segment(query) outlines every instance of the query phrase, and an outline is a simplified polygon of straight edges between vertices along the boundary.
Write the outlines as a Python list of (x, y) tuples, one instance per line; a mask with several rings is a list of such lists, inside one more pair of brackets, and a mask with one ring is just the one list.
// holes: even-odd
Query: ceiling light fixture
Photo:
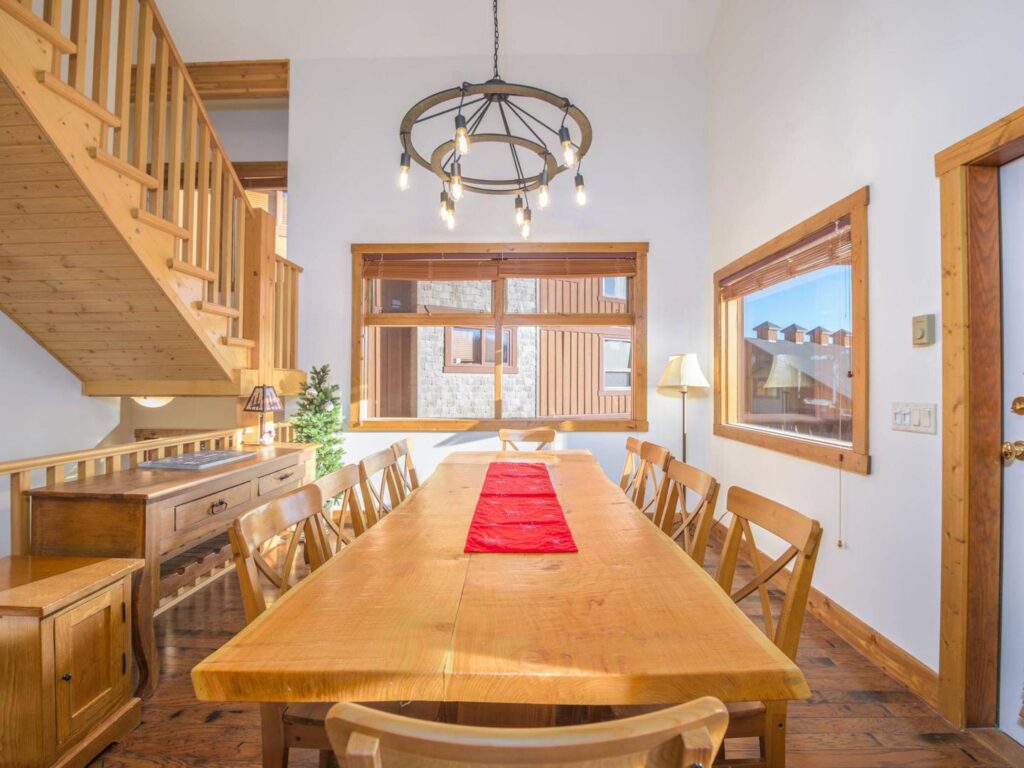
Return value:
[[(537, 204), (540, 209), (546, 208), (550, 200), (548, 185), (558, 174), (575, 166), (577, 198), (581, 205), (585, 200), (580, 165), (592, 142), (592, 126), (586, 115), (567, 98), (536, 87), (502, 81), (498, 70), (499, 33), (497, 0), (492, 1), (494, 33), (493, 78), (481, 83), (464, 82), (460, 86), (441, 91), (419, 101), (406, 114), (400, 124), (401, 159), (400, 187), (407, 190), (410, 160), (433, 173), (442, 181), (442, 218), (450, 230), (454, 227), (454, 203), (466, 192), (482, 194), (516, 196), (516, 221), (524, 237), (530, 236), (530, 201), (522, 202), (530, 191), (538, 190)], [(462, 164), (473, 145), (487, 143), (505, 145), (509, 149), (513, 173), (510, 177), (502, 178), (482, 172), (477, 176), (463, 176)], [(436, 118), (454, 112), (455, 136), (439, 144), (427, 157), (417, 150), (413, 138), (413, 129)], [(533, 154), (541, 164), (536, 173), (527, 173), (522, 162)], [(561, 153), (557, 160), (554, 151)]]

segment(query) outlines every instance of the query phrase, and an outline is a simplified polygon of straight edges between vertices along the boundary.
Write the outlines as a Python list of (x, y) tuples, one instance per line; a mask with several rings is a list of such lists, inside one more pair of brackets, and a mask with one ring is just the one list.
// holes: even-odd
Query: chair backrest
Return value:
[[(674, 539), (682, 538), (683, 549), (699, 564), (703, 566), (709, 536), (714, 520), (714, 514), (719, 488), (719, 484), (712, 475), (680, 461), (671, 458), (665, 471), (653, 520), (659, 528)], [(688, 509), (688, 491), (695, 501)], [(677, 514), (681, 519), (676, 522)]]
[(397, 462), (394, 451), (390, 447), (369, 455), (359, 462), (360, 484), (366, 514), (371, 517), (375, 523), (385, 516), (405, 498), (399, 487), (400, 481)]
[(488, 728), (456, 725), (413, 719), (350, 703), (335, 704), (325, 719), (328, 735), (340, 763), (350, 768), (438, 768), (478, 766), (599, 766), (606, 768), (633, 766), (671, 766), (680, 768), (711, 767), (728, 725), (728, 712), (720, 700), (707, 697), (681, 705), (634, 717), (584, 725), (544, 728)]
[[(320, 489), (311, 484), (289, 492), (241, 515), (233, 521), (228, 531), (240, 584), (246, 621), (251, 622), (265, 610), (267, 606), (260, 580), (261, 573), (275, 586), (278, 598), (290, 588), (299, 542), (303, 538), (311, 570), (318, 568), (331, 556), (322, 514), (323, 500)], [(283, 544), (281, 536), (288, 533), (286, 552), (277, 559), (277, 566), (267, 558), (270, 550), (263, 546), (272, 541)]]
[(408, 437), (392, 444), (391, 448), (395, 455), (397, 472), (403, 498), (419, 487), (419, 481), (412, 457), (411, 450), (411, 441)]
[(659, 445), (629, 437), (626, 444), (627, 456), (619, 486), (639, 509), (646, 514), (652, 513), (660, 492), (661, 484), (659, 472), (663, 473), (671, 458), (670, 452)]
[(347, 542), (345, 535), (345, 524), (346, 518), (351, 521), (354, 534), (357, 538), (376, 522), (376, 518), (364, 512), (358, 494), (360, 483), (360, 473), (358, 464), (350, 464), (321, 477), (314, 482), (320, 488), (325, 504), (324, 520), (331, 532), (336, 536), (335, 551), (340, 550)]
[[(757, 590), (760, 597), (766, 635), (791, 659), (795, 659), (822, 532), (818, 522), (780, 504), (739, 487), (731, 487), (725, 504), (733, 517), (723, 547), (717, 575), (718, 584), (738, 603)], [(752, 524), (768, 531), (789, 544), (787, 550), (772, 562), (764, 564), (753, 536)], [(774, 621), (767, 583), (791, 562), (793, 566), (785, 590), (785, 595), (777, 623)], [(756, 575), (749, 582), (738, 588), (733, 588), (738, 558), (743, 542)]]
[(512, 450), (516, 451), (523, 450), (516, 443), (523, 442), (532, 442), (537, 443), (533, 449), (538, 451), (549, 450), (556, 437), (557, 433), (554, 428), (538, 427), (524, 430), (504, 429), (499, 429), (498, 434), (502, 444), (502, 451)]

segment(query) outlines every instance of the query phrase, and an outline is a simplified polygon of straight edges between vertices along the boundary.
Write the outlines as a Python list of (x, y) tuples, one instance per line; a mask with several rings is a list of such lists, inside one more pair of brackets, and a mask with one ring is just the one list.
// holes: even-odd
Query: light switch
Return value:
[(935, 434), (937, 425), (936, 412), (937, 406), (933, 404), (907, 403), (892, 403), (892, 428), (896, 431), (902, 431)]
[(914, 316), (912, 320), (912, 342), (914, 346), (926, 346), (934, 344), (935, 340), (935, 314)]

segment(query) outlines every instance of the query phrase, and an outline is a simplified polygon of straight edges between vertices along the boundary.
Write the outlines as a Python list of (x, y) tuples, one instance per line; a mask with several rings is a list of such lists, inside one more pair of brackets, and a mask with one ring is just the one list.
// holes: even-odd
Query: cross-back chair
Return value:
[[(234, 520), (228, 530), (241, 590), (246, 622), (251, 623), (268, 608), (260, 577), (267, 577), (279, 598), (290, 588), (300, 540), (303, 540), (311, 571), (316, 569), (330, 558), (330, 547), (322, 514), (323, 498), (319, 487), (311, 484), (292, 491), (245, 513)], [(261, 704), (263, 768), (282, 768), (288, 765), (288, 749), (301, 747), (320, 750), (320, 766), (329, 764), (331, 748), (323, 725), (329, 705), (313, 704), (281, 705)], [(268, 558), (268, 546), (286, 549), (276, 568)], [(286, 545), (280, 538), (287, 534)]]
[(506, 429), (499, 429), (498, 434), (502, 444), (501, 451), (511, 450), (516, 451), (524, 450), (517, 444), (523, 442), (534, 442), (535, 446), (532, 450), (539, 451), (550, 450), (557, 434), (556, 429), (543, 427), (522, 430)]
[[(739, 487), (731, 487), (725, 507), (733, 516), (723, 547), (716, 578), (720, 586), (738, 603), (756, 592), (760, 600), (765, 633), (786, 656), (795, 660), (822, 533), (820, 523), (782, 505)], [(725, 738), (759, 737), (761, 760), (759, 765), (774, 768), (785, 765), (786, 702), (749, 702), (729, 705), (730, 724)], [(777, 558), (767, 563), (757, 548), (752, 526), (766, 530), (786, 543), (789, 547)], [(774, 619), (768, 586), (769, 582), (791, 563), (792, 568), (784, 589), (784, 596), (778, 620)], [(741, 549), (756, 573), (748, 582), (738, 587), (734, 583)]]
[(401, 481), (395, 452), (390, 447), (369, 455), (359, 462), (360, 486), (363, 499), (365, 514), (372, 519), (374, 524), (385, 516), (404, 499), (400, 486)]
[(335, 537), (335, 553), (351, 542), (345, 531), (346, 520), (351, 522), (354, 537), (362, 535), (377, 520), (364, 512), (359, 498), (360, 474), (358, 465), (350, 464), (316, 479), (315, 484), (320, 488), (325, 504), (324, 521), (330, 531)]
[[(719, 488), (719, 484), (713, 476), (681, 461), (670, 459), (665, 471), (655, 510), (653, 521), (662, 531), (681, 543), (684, 549), (699, 565), (703, 566), (710, 532), (714, 522), (714, 514)], [(693, 505), (688, 508), (688, 490), (695, 499)]]
[(419, 486), (418, 476), (413, 461), (411, 451), (411, 441), (408, 437), (392, 444), (391, 448), (394, 453), (396, 461), (396, 469), (403, 498), (416, 490)]
[(545, 728), (488, 728), (419, 721), (348, 703), (336, 704), (327, 717), (327, 730), (339, 762), (349, 768), (463, 768), (470, 766), (560, 766), (569, 767), (598, 765), (607, 768), (647, 765), (686, 768), (710, 767), (727, 728), (727, 710), (719, 700), (707, 697), (682, 705), (628, 719), (573, 726)]
[(664, 472), (672, 455), (668, 450), (656, 444), (628, 437), (626, 444), (627, 456), (620, 482), (620, 487), (641, 512), (652, 515), (659, 496), (662, 481), (658, 474)]

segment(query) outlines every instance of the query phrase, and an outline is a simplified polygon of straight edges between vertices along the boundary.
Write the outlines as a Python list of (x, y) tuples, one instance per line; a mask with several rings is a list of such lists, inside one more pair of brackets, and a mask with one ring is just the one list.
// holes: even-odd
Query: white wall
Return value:
[(226, 102), (210, 105), (209, 111), (214, 127), (224, 144), (228, 157), (237, 162), (276, 161), (286, 160), (288, 155), (288, 108), (246, 109), (231, 108)]
[[(469, 195), (460, 203), (457, 229), (449, 234), (435, 214), (440, 182), (424, 170), (415, 167), (410, 191), (401, 194), (396, 187), (399, 121), (407, 108), (426, 94), (490, 71), (487, 57), (466, 58), (293, 60), (289, 128), (289, 256), (305, 268), (301, 283), (299, 361), (302, 368), (329, 362), (346, 397), (349, 389), (351, 273), (350, 245), (354, 242), (516, 241), (511, 199)], [(590, 200), (582, 211), (573, 203), (571, 179), (563, 175), (552, 183), (552, 207), (535, 213), (533, 241), (649, 241), (649, 379), (654, 382), (671, 352), (699, 351), (707, 367), (708, 272), (706, 268), (703, 73), (699, 60), (680, 56), (511, 57), (502, 62), (503, 75), (518, 82), (534, 83), (572, 97), (594, 122), (594, 145), (584, 164)], [(426, 433), (414, 436), (417, 463), (429, 471), (449, 450), (497, 447), (495, 435)], [(577, 433), (560, 437), (561, 446), (592, 448), (610, 473), (620, 471), (625, 434)], [(648, 396), (651, 431), (646, 438), (678, 446), (679, 402), (650, 391)], [(699, 463), (706, 459), (708, 411), (706, 398), (691, 401), (691, 457)], [(346, 437), (346, 449), (354, 459), (396, 439), (394, 434), (358, 433)]]
[[(119, 399), (82, 397), (80, 381), (4, 314), (0, 313), (0, 438), (0, 462), (92, 447), (101, 441), (119, 423)], [(7, 478), (0, 478), (0, 557), (10, 553), (9, 522), (9, 486)]]
[[(869, 228), (871, 476), (853, 475), (724, 439), (713, 439), (712, 467), (725, 485), (740, 484), (771, 496), (823, 521), (825, 537), (814, 586), (932, 667), (937, 666), (940, 574), (941, 445), (939, 436), (891, 432), (888, 412), (893, 401), (941, 402), (941, 346), (914, 350), (910, 340), (910, 316), (940, 311), (940, 241), (938, 189), (933, 162), (935, 152), (1021, 106), (1024, 90), (1017, 75), (1024, 67), (1019, 31), (1024, 25), (1024, 5), (1018, 2), (959, 2), (955, 0), (862, 0), (856, 3), (785, 0), (759, 4), (734, 0), (724, 4), (707, 54), (709, 243), (714, 270), (863, 185), (870, 184)], [(836, 548), (841, 508), (846, 549)]]

